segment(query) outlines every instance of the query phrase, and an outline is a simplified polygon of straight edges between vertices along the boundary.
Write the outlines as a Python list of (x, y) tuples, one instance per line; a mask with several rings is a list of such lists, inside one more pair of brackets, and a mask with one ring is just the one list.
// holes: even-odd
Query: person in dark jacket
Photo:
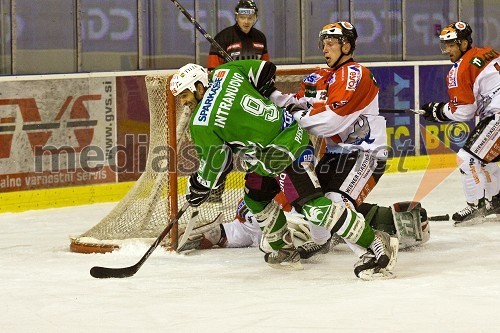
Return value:
[[(258, 8), (253, 0), (240, 0), (235, 8), (235, 17), (236, 23), (232, 26), (226, 28), (219, 32), (214, 38), (217, 43), (235, 60), (257, 59), (269, 61), (270, 59), (267, 49), (267, 43), (265, 35), (259, 30), (254, 27), (257, 20)], [(213, 45), (209, 53), (207, 69), (211, 71), (216, 67), (226, 62), (224, 58), (220, 55), (218, 50)]]

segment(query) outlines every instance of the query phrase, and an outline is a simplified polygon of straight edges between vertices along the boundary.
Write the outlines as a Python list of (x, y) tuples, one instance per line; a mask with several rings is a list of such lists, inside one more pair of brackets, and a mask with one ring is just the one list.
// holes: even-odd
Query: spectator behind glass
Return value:
[[(214, 38), (217, 43), (235, 60), (258, 59), (268, 61), (270, 60), (267, 48), (266, 36), (259, 30), (254, 28), (257, 18), (258, 8), (253, 0), (240, 0), (235, 8), (235, 17), (236, 23), (232, 26), (226, 28), (219, 32)], [(214, 46), (211, 46), (209, 54), (207, 67), (209, 71), (226, 62)]]

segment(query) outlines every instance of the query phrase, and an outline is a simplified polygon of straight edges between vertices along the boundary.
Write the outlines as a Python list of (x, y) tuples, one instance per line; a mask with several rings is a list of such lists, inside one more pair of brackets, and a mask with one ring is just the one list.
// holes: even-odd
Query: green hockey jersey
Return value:
[(199, 177), (203, 179), (205, 186), (212, 188), (222, 182), (223, 171), (232, 160), (232, 153), (238, 153), (245, 163), (249, 171), (265, 176), (276, 176), (300, 156), (308, 144), (309, 138), (306, 132), (298, 126), (291, 115), (285, 112), (271, 101), (260, 94), (256, 89), (260, 81), (260, 76), (269, 74), (263, 73), (269, 66), (265, 66), (266, 62), (259, 60), (242, 60), (226, 63), (216, 68), (212, 73), (212, 84), (205, 93), (202, 99), (193, 112), (190, 125), (191, 136), (200, 160)]

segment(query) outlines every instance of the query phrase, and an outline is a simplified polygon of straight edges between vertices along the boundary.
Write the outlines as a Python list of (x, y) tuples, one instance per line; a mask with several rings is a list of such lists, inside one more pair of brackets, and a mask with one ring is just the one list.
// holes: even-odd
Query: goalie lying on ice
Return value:
[[(224, 222), (221, 215), (212, 213), (213, 217), (196, 215), (196, 220), (189, 219), (193, 224), (187, 228), (188, 223), (187, 218), (179, 223), (179, 252), (194, 249), (207, 249), (215, 246), (232, 248), (261, 246), (262, 251), (270, 251), (269, 247), (261, 241), (261, 231), (255, 218), (241, 199), (238, 203), (234, 220)], [(408, 248), (422, 244), (428, 241), (430, 237), (430, 227), (426, 211), (419, 202), (406, 201), (394, 203), (391, 207), (379, 206), (375, 204), (363, 203), (358, 208), (359, 213), (363, 214), (366, 220), (374, 229), (384, 231), (390, 235), (398, 238), (400, 243), (400, 249)], [(317, 251), (309, 252), (299, 250), (311, 245), (312, 241), (307, 222), (278, 196), (278, 200), (286, 212), (289, 227), (295, 245), (298, 249), (302, 259), (306, 259), (317, 253), (326, 253), (334, 246), (341, 242), (341, 238), (335, 238), (325, 247), (317, 246)], [(213, 207), (209, 210), (202, 206), (199, 211), (215, 211)], [(212, 202), (204, 205), (214, 205)], [(194, 214), (186, 214), (190, 216)]]

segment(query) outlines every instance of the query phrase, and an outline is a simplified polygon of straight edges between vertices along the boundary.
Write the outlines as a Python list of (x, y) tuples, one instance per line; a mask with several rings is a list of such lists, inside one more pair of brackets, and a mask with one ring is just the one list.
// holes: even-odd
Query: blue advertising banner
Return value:
[(416, 154), (415, 143), (416, 142), (415, 135), (415, 116), (407, 113), (383, 113), (387, 122), (387, 137), (389, 149), (389, 157), (396, 157), (413, 156)]
[(408, 109), (414, 106), (414, 66), (399, 66), (397, 67), (374, 67), (370, 68), (380, 88), (379, 103), (381, 109)]
[[(475, 126), (475, 119), (465, 122), (436, 123), (426, 121), (422, 116), (421, 121), (421, 134), (420, 138), (421, 144), (421, 154), (434, 154), (453, 153), (458, 151), (463, 145), (467, 139), (471, 131)], [(450, 61), (450, 65), (442, 65), (420, 66), (419, 69), (420, 82), (419, 91), (420, 105), (430, 102), (446, 102), (450, 99), (447, 92), (446, 77), (448, 72), (452, 65)]]
[[(376, 79), (380, 89), (379, 98), (379, 104), (381, 109), (408, 109), (413, 107), (414, 103), (414, 73), (413, 66), (401, 66), (399, 67), (374, 67), (370, 69)], [(389, 157), (411, 156), (415, 155), (415, 115), (404, 113), (384, 112), (387, 122), (387, 132), (389, 151)]]

